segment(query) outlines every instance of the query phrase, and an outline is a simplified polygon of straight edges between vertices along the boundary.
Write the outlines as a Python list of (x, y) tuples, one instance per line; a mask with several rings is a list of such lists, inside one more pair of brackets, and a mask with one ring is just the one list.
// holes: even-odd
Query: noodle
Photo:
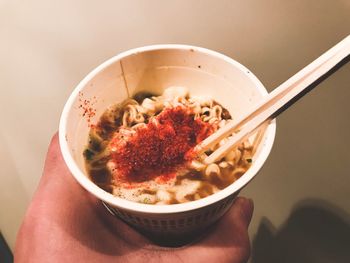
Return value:
[(122, 103), (111, 107), (101, 116), (99, 123), (91, 128), (89, 136), (89, 142), (84, 152), (86, 168), (92, 180), (100, 187), (118, 197), (137, 202), (156, 205), (182, 203), (200, 199), (217, 192), (231, 184), (241, 176), (251, 166), (253, 148), (248, 140), (242, 143), (217, 162), (208, 165), (204, 163), (204, 159), (217, 148), (226, 143), (227, 138), (223, 139), (206, 152), (198, 156), (192, 156), (191, 151), (196, 144), (224, 125), (232, 119), (228, 111), (214, 100), (201, 97), (191, 97), (186, 89), (181, 87), (172, 87), (165, 90), (161, 96), (154, 96), (139, 94), (135, 95), (133, 99), (128, 99)]

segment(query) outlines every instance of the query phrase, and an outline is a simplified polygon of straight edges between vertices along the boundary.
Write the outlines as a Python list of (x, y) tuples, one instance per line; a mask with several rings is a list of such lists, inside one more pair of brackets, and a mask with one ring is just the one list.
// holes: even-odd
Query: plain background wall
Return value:
[[(57, 130), (60, 113), (68, 96), (78, 82), (91, 70), (105, 60), (122, 51), (144, 45), (162, 43), (179, 43), (197, 45), (216, 50), (232, 57), (248, 67), (270, 91), (350, 33), (350, 0), (296, 0), (292, 1), (262, 0), (222, 0), (218, 1), (200, 0), (163, 1), (159, 0), (103, 1), (55, 1), (37, 0), (33, 1), (1, 0), (0, 5), (0, 108), (1, 112), (0, 143), (1, 180), (0, 185), (0, 229), (13, 249), (16, 235), (24, 214), (40, 178), (47, 146), (53, 133)], [(278, 118), (275, 144), (270, 156), (260, 175), (241, 193), (255, 200), (255, 213), (250, 229), (251, 238), (258, 249), (260, 237), (267, 231), (269, 235), (275, 236), (287, 229), (294, 212), (317, 207), (345, 223), (345, 231), (349, 229), (350, 158), (348, 153), (350, 128), (350, 63), (348, 63), (290, 109)], [(333, 227), (325, 224), (321, 227), (325, 229)]]

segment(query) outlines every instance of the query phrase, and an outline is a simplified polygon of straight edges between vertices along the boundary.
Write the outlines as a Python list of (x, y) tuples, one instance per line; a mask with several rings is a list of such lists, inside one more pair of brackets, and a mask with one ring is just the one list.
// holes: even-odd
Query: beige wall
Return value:
[[(19, 225), (40, 177), (47, 146), (51, 136), (57, 130), (60, 113), (67, 97), (78, 82), (93, 68), (103, 61), (119, 52), (134, 47), (158, 43), (181, 43), (202, 46), (225, 53), (245, 65), (271, 90), (344, 37), (350, 33), (350, 0), (303, 0), (287, 1), (279, 0), (163, 1), (159, 0), (121, 1), (39, 1), (1, 0), (0, 5), (0, 106), (2, 121), (0, 128), (0, 159), (1, 163), (0, 204), (0, 228), (12, 248)], [(284, 227), (290, 214), (302, 205), (320, 206), (342, 216), (342, 220), (349, 222), (350, 206), (350, 158), (348, 153), (350, 128), (350, 64), (347, 64), (294, 106), (278, 118), (276, 142), (270, 157), (260, 174), (242, 193), (254, 199), (256, 208), (250, 232), (252, 240), (265, 222), (277, 230)]]

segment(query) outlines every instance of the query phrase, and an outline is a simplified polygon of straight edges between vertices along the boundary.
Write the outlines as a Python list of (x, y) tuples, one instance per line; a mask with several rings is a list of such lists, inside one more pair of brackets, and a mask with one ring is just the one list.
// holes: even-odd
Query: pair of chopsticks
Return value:
[(318, 84), (318, 80), (323, 80), (323, 77), (328, 77), (327, 73), (333, 73), (331, 70), (337, 66), (341, 66), (344, 60), (349, 57), (350, 51), (350, 35), (340, 42), (279, 86), (266, 96), (250, 111), (233, 122), (229, 123), (215, 132), (196, 146), (194, 150), (198, 155), (205, 152), (224, 138), (233, 135), (227, 142), (205, 158), (204, 163), (209, 164), (219, 160), (240, 143), (251, 136), (255, 132), (264, 125), (268, 123)]

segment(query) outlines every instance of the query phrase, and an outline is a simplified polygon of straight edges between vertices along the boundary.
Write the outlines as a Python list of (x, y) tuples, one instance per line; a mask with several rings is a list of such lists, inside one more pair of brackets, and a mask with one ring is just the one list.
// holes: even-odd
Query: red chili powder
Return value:
[[(116, 152), (111, 156), (117, 166), (120, 181), (121, 180), (134, 181), (142, 181), (151, 179), (161, 175), (167, 175), (172, 174), (179, 168), (193, 159), (191, 152), (194, 146), (207, 137), (213, 132), (213, 126), (204, 122), (199, 118), (195, 119), (194, 114), (189, 108), (178, 106), (178, 107), (166, 109), (161, 114), (156, 117), (158, 124), (151, 122), (144, 127), (137, 130), (136, 134), (129, 138), (126, 143), (119, 144), (117, 140), (111, 143), (114, 145), (123, 145), (118, 147)], [(168, 178), (171, 179), (173, 176), (167, 176), (162, 179)]]
[(89, 99), (85, 99), (83, 98), (84, 96), (83, 92), (80, 91), (79, 94), (79, 108), (82, 109), (82, 117), (85, 117), (87, 121), (88, 125), (88, 127), (92, 128), (94, 126), (92, 123), (92, 119), (96, 114), (96, 110), (93, 106), (97, 101), (96, 97), (94, 96), (93, 98)]

